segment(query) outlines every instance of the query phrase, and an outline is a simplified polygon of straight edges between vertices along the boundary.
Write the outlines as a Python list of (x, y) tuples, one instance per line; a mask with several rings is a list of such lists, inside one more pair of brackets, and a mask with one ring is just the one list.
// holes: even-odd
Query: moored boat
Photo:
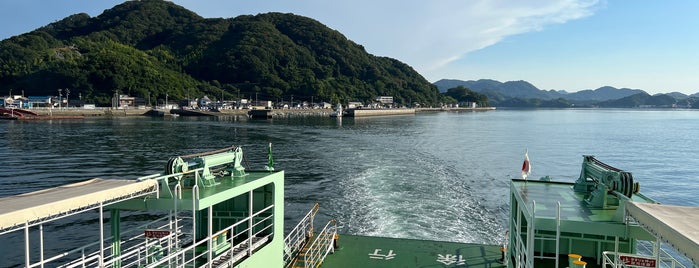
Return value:
[(336, 106), (336, 107), (332, 113), (331, 112), (330, 117), (342, 117), (344, 113), (342, 105), (339, 102)]

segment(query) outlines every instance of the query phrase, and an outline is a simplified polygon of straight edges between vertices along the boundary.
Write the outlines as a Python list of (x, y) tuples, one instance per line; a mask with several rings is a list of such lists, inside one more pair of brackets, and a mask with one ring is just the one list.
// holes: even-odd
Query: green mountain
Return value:
[(463, 87), (486, 96), (490, 105), (502, 107), (554, 108), (587, 107), (626, 108), (699, 108), (699, 93), (689, 96), (677, 92), (665, 94), (650, 95), (644, 91), (639, 89), (617, 88), (606, 86), (591, 90), (584, 90), (572, 93), (564, 91), (542, 90), (525, 81), (517, 81), (501, 82), (494, 80), (483, 79), (475, 81), (466, 81), (451, 79), (443, 79), (434, 83), (443, 93), (456, 87)]
[(28, 95), (57, 95), (57, 89), (70, 88), (72, 100), (79, 95), (86, 101), (107, 105), (114, 94), (126, 94), (154, 101), (164, 99), (167, 93), (171, 99), (208, 96), (214, 99), (232, 99), (257, 96), (262, 100), (309, 100), (334, 102), (367, 101), (382, 95), (393, 96), (396, 103), (405, 104), (409, 102), (432, 105), (444, 100), (438, 89), (409, 66), (397, 60), (368, 54), (364, 48), (315, 20), (291, 14), (272, 13), (226, 19), (207, 19), (171, 2), (158, 0), (126, 1), (96, 17), (78, 13), (34, 31), (0, 41), (0, 91), (5, 92), (11, 89), (16, 93), (22, 90)]
[(673, 97), (669, 95), (665, 94), (660, 94), (652, 96), (646, 93), (640, 93), (623, 98), (598, 103), (599, 107), (622, 108), (645, 107), (664, 108), (670, 108), (677, 104), (677, 100)]

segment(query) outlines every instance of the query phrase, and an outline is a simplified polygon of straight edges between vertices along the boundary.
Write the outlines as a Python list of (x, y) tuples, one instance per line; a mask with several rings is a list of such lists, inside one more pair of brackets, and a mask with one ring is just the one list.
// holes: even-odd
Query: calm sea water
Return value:
[[(273, 142), (276, 168), (286, 171), (286, 225), (294, 225), (316, 201), (321, 204), (320, 220), (338, 219), (343, 233), (465, 242), (492, 243), (501, 240), (507, 223), (509, 179), (519, 177), (525, 149), (529, 151), (533, 179), (548, 175), (557, 180), (573, 182), (579, 174), (583, 155), (590, 154), (613, 166), (632, 172), (643, 193), (662, 203), (699, 206), (699, 111), (670, 110), (500, 110), (488, 112), (444, 112), (405, 116), (337, 119), (311, 116), (252, 121), (239, 117), (205, 118), (89, 118), (82, 120), (23, 122), (17, 121), (0, 121), (0, 197), (32, 191), (96, 177), (127, 179), (160, 172), (169, 157), (238, 145), (243, 146), (252, 169), (265, 165), (267, 142)], [(69, 233), (49, 238), (64, 241), (58, 244), (71, 246), (84, 238)], [(5, 251), (0, 254), (0, 267), (16, 265), (2, 262), (22, 257)], [(22, 237), (14, 237), (7, 245), (22, 247)], [(53, 229), (70, 230), (70, 225)], [(70, 223), (81, 226), (88, 223)]]

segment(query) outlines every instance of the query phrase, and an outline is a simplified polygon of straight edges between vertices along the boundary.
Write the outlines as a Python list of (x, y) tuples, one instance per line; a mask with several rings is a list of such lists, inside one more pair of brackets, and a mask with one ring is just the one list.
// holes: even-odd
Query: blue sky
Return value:
[[(699, 92), (699, 2), (679, 0), (622, 0), (443, 0), (435, 1), (413, 0), (365, 0), (343, 1), (315, 0), (268, 0), (260, 1), (244, 0), (175, 0), (174, 2), (207, 18), (219, 17), (228, 18), (244, 14), (254, 14), (270, 12), (288, 12), (313, 18), (342, 33), (348, 38), (364, 46), (369, 53), (395, 58), (412, 66), (431, 82), (444, 78), (470, 80), (486, 78), (502, 81), (525, 80), (542, 89), (566, 90), (570, 92), (607, 86), (642, 89), (651, 94), (658, 93), (679, 92), (690, 94)], [(102, 0), (65, 0), (57, 1), (35, 0), (3, 0), (0, 5), (0, 40), (26, 32), (71, 15), (82, 12), (94, 16), (124, 1)]]

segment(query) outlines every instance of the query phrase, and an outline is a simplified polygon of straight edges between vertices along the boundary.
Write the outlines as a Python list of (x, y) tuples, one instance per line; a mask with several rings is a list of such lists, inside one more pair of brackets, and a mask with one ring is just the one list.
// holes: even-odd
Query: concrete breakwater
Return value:
[(352, 109), (346, 110), (346, 116), (351, 117), (358, 117), (375, 116), (398, 115), (406, 115), (415, 114), (416, 110), (414, 109), (410, 109), (404, 108), (406, 109)]
[(141, 116), (146, 114), (150, 109), (118, 109), (104, 108), (92, 109), (70, 108), (64, 108), (62, 109), (31, 109), (29, 110), (41, 116), (83, 116), (88, 117), (111, 116)]
[[(62, 109), (32, 109), (28, 110), (43, 116), (73, 116), (96, 117), (113, 117), (136, 116), (146, 116), (158, 114), (170, 114), (170, 111), (158, 110), (162, 113), (154, 113), (152, 109), (122, 109), (102, 108), (90, 109), (68, 108)], [(427, 108), (405, 109), (362, 109), (346, 110), (349, 114), (345, 116), (353, 117), (400, 115), (407, 115), (426, 112), (461, 111), (486, 111), (495, 110), (495, 107), (484, 107), (482, 108)], [(334, 111), (331, 109), (274, 109), (270, 112), (273, 117), (302, 116), (328, 116)], [(203, 115), (214, 116), (247, 116), (248, 109), (227, 109), (218, 111), (198, 110), (189, 110), (199, 112)]]
[[(170, 115), (171, 110), (135, 109), (122, 109), (102, 108), (92, 109), (70, 108), (62, 109), (31, 109), (29, 110), (41, 116), (73, 116), (96, 117), (114, 117), (137, 116), (157, 116)], [(270, 113), (274, 117), (282, 117), (295, 115), (308, 116), (328, 116), (333, 111), (330, 109), (275, 109)], [(227, 109), (218, 111), (208, 110), (185, 110), (191, 112), (182, 116), (192, 115), (189, 113), (196, 113), (201, 116), (247, 116), (249, 110), (245, 109)]]
[(488, 111), (495, 110), (495, 107), (479, 107), (475, 108), (418, 108), (414, 109), (410, 108), (384, 109), (348, 109), (345, 116), (352, 117), (380, 116), (397, 115), (408, 115), (417, 113), (430, 112), (438, 112), (451, 111), (455, 112), (464, 111)]
[(417, 107), (416, 112), (439, 112), (448, 111), (452, 112), (469, 111), (477, 112), (480, 111), (489, 111), (496, 110), (496, 107), (477, 107), (473, 108), (467, 107), (459, 107), (457, 108), (418, 108)]

